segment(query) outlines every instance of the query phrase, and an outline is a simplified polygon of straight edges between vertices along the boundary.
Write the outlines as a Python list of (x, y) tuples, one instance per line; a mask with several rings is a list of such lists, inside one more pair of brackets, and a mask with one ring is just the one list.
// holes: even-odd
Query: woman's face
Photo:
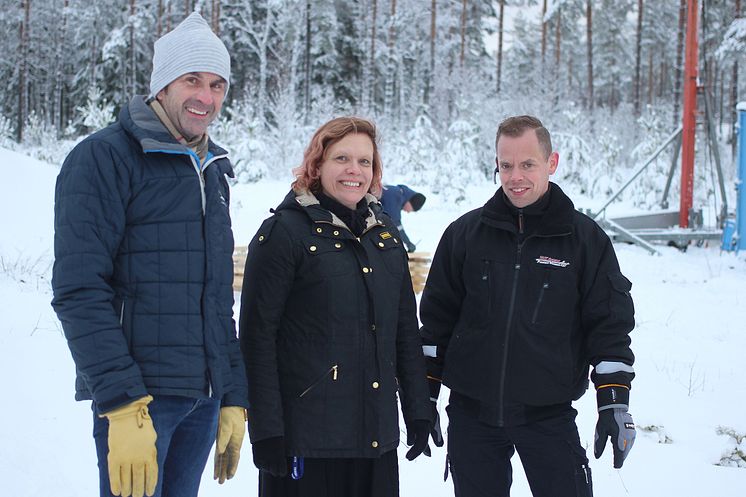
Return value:
[(320, 179), (323, 192), (343, 205), (354, 210), (357, 204), (369, 190), (372, 181), (374, 148), (371, 139), (367, 134), (359, 133), (353, 133), (345, 136), (327, 149), (324, 159), (320, 167)]

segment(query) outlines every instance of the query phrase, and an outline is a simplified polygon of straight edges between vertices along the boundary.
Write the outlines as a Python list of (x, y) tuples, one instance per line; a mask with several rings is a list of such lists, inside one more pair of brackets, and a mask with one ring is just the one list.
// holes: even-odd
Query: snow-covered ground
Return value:
[[(616, 247), (623, 271), (633, 283), (637, 327), (632, 336), (637, 375), (631, 395), (631, 410), (638, 427), (637, 441), (622, 470), (613, 470), (609, 447), (599, 461), (590, 457), (596, 495), (608, 497), (687, 496), (746, 496), (746, 460), (741, 459), (741, 468), (716, 465), (736, 449), (746, 454), (746, 442), (718, 432), (730, 430), (742, 438), (746, 433), (746, 255), (720, 252), (718, 246), (692, 247), (685, 253), (661, 245), (661, 256), (652, 256), (639, 247), (621, 244)], [(53, 193), (58, 168), (6, 150), (0, 150), (2, 178), (0, 193), (0, 376), (5, 385), (0, 413), (0, 495), (78, 497), (97, 495), (97, 472), (89, 403), (73, 401), (74, 366), (59, 324), (49, 304), (52, 254)], [(461, 213), (484, 202), (496, 188), (488, 182), (482, 187), (468, 189), (468, 205), (445, 205), (430, 193), (422, 212), (404, 215), (404, 226), (420, 250), (433, 252), (444, 227)], [(268, 212), (289, 190), (289, 181), (235, 186), (232, 195), (236, 243), (246, 245)], [(400, 449), (401, 496), (452, 496), (452, 482), (442, 482), (445, 449), (435, 449), (432, 457), (406, 462)], [(203, 477), (201, 496), (256, 496), (257, 476), (247, 439), (237, 477), (221, 486), (212, 481), (211, 460)], [(591, 454), (595, 416), (594, 396), (590, 392), (576, 404), (581, 440)], [(512, 496), (531, 496), (517, 456)], [(562, 185), (576, 200), (577, 207), (598, 206), (598, 201), (579, 199), (569, 186)]]

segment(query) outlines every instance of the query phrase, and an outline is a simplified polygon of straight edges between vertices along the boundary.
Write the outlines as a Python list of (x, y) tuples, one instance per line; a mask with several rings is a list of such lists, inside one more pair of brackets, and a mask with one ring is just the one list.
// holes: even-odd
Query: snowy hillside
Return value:
[[(638, 427), (637, 441), (622, 471), (613, 470), (609, 448), (600, 461), (590, 458), (596, 495), (607, 497), (686, 497), (746, 495), (746, 307), (746, 254), (721, 253), (718, 247), (692, 247), (685, 253), (661, 245), (661, 256), (651, 256), (636, 246), (616, 245), (621, 267), (633, 284), (637, 326), (632, 336), (637, 375), (631, 395), (631, 410)], [(51, 308), (52, 227), (54, 183), (58, 168), (2, 149), (0, 199), (0, 376), (6, 384), (0, 417), (0, 463), (1, 495), (18, 497), (35, 496), (80, 497), (97, 495), (98, 482), (89, 403), (73, 401), (74, 366), (61, 329)], [(484, 202), (496, 188), (488, 182), (481, 187), (467, 188), (467, 201), (460, 205), (443, 202), (427, 191), (428, 201), (421, 212), (404, 215), (404, 226), (420, 250), (433, 252), (444, 227), (461, 213)], [(236, 243), (246, 245), (271, 206), (278, 204), (289, 188), (289, 181), (235, 186), (232, 196)], [(452, 495), (452, 482), (442, 482), (445, 449), (435, 449), (433, 457), (407, 462), (400, 451), (401, 496), (443, 497)], [(222, 487), (212, 481), (211, 459), (203, 478), (201, 496), (256, 496), (257, 476), (247, 439), (238, 475)], [(581, 440), (592, 453), (595, 401), (590, 393), (577, 403)], [(516, 456), (513, 496), (526, 497), (531, 495)], [(599, 202), (575, 197), (570, 186), (561, 185), (576, 201), (577, 207), (591, 207)]]

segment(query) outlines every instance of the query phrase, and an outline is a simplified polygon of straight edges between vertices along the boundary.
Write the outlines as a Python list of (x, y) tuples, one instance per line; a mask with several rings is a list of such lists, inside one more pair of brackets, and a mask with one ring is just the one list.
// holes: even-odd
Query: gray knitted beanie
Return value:
[[(198, 12), (193, 12), (174, 29), (157, 40), (154, 45), (153, 66), (150, 83), (150, 94), (153, 98), (164, 88), (182, 75), (193, 72), (208, 72), (223, 77), (229, 85), (230, 79), (230, 57), (227, 49), (223, 43), (213, 32), (207, 23)], [(226, 94), (229, 89), (226, 85)]]

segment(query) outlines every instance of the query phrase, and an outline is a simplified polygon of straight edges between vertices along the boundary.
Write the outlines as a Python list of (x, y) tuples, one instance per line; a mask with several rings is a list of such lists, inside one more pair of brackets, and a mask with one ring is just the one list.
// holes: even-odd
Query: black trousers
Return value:
[(448, 455), (456, 497), (509, 497), (512, 480), (511, 458), (517, 450), (534, 497), (592, 497), (592, 485), (591, 474), (584, 448), (580, 444), (575, 418), (578, 412), (569, 406), (565, 413), (516, 427), (496, 427), (482, 422), (471, 412), (458, 405), (450, 404), (447, 409), (449, 419), (448, 434)]
[(313, 458), (305, 458), (303, 476), (296, 481), (289, 476), (279, 478), (260, 470), (259, 477), (259, 497), (399, 497), (398, 463), (397, 450), (392, 450), (375, 459), (355, 458), (344, 459), (338, 458), (331, 459)]

